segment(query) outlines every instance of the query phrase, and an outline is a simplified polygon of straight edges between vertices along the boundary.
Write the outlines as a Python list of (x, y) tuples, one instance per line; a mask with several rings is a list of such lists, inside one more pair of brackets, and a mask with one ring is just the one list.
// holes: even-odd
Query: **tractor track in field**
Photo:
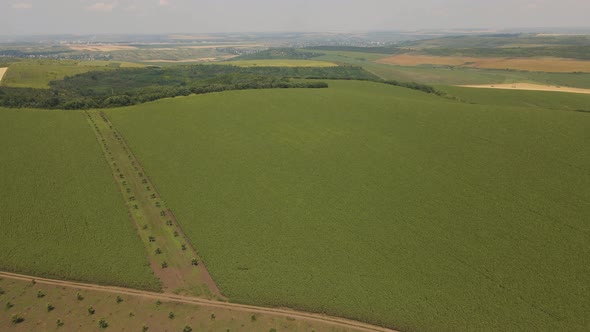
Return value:
[(319, 314), (303, 312), (290, 309), (274, 308), (269, 308), (204, 299), (195, 297), (153, 292), (112, 286), (107, 286), (60, 280), (48, 279), (6, 272), (0, 272), (0, 278), (4, 278), (32, 282), (54, 286), (71, 288), (140, 297), (163, 301), (197, 305), (212, 308), (216, 308), (269, 315), (285, 317), (329, 324), (342, 327), (351, 328), (361, 331), (396, 332), (395, 330), (356, 321)]

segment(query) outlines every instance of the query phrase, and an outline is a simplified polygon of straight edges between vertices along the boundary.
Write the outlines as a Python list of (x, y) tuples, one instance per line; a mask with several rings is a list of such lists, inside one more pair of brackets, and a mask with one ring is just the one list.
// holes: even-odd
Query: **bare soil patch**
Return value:
[(185, 46), (181, 48), (192, 49), (203, 49), (224, 48), (248, 48), (265, 47), (265, 45), (261, 44), (216, 44), (212, 45), (205, 45), (189, 46)]
[(0, 68), (0, 84), (4, 76), (8, 69), (7, 67), (3, 68)]
[(585, 89), (565, 87), (548, 85), (544, 85), (527, 83), (514, 83), (510, 84), (497, 84), (475, 85), (460, 85), (461, 87), (478, 88), (498, 89), (517, 90), (542, 91), (563, 92), (573, 93), (590, 94), (590, 89)]
[[(103, 318), (108, 321), (109, 329), (120, 331), (138, 331), (145, 325), (156, 331), (180, 331), (186, 325), (192, 326), (194, 330), (219, 331), (231, 330), (250, 331), (268, 331), (272, 326), (284, 331), (360, 331), (395, 332), (394, 330), (346, 319), (285, 309), (258, 307), (170, 294), (164, 294), (117, 287), (103, 286), (33, 277), (4, 272), (0, 272), (0, 287), (5, 291), (1, 298), (14, 306), (0, 311), (0, 330), (21, 331), (45, 331), (55, 329), (57, 319), (64, 321), (63, 330), (98, 330), (98, 320)], [(10, 317), (15, 314), (21, 315), (25, 320), (17, 325), (11, 323)], [(46, 309), (50, 302), (55, 308), (50, 311)], [(95, 314), (88, 314), (90, 306), (95, 310)], [(40, 292), (44, 295), (41, 299), (36, 295)], [(168, 317), (170, 312), (174, 314), (173, 318)], [(119, 296), (122, 301), (116, 301)]]
[(434, 56), (411, 54), (401, 54), (375, 61), (379, 63), (390, 64), (405, 66), (430, 65), (439, 65), (454, 66), (487, 69), (508, 69), (530, 71), (553, 72), (590, 72), (590, 61), (575, 60), (571, 59), (549, 57), (539, 58), (498, 58), (459, 57), (441, 56)]
[(137, 49), (137, 47), (125, 45), (105, 44), (93, 44), (79, 45), (69, 44), (68, 47), (73, 50), (78, 51), (82, 51), (105, 52), (116, 51), (127, 50), (133, 50)]

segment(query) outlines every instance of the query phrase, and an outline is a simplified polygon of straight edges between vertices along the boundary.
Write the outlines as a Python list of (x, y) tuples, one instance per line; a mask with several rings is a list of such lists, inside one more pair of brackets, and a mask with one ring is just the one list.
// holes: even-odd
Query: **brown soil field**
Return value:
[(487, 69), (508, 69), (529, 71), (552, 72), (590, 72), (590, 61), (573, 60), (569, 59), (548, 57), (540, 58), (488, 58), (466, 57), (430, 56), (426, 55), (406, 54), (402, 54), (377, 60), (378, 63), (391, 64), (405, 66), (413, 66), (429, 64), (432, 65), (443, 65)]
[(208, 45), (188, 46), (184, 46), (181, 48), (192, 49), (204, 49), (223, 48), (248, 48), (261, 47), (265, 47), (265, 45), (261, 44), (215, 44), (213, 45)]
[[(0, 331), (100, 331), (98, 323), (102, 318), (108, 322), (108, 330), (117, 331), (141, 331), (143, 326), (147, 326), (150, 331), (182, 331), (183, 327), (188, 325), (195, 331), (269, 331), (273, 329), (280, 331), (370, 331), (395, 332), (389, 329), (344, 319), (283, 309), (272, 309), (180, 296), (171, 295), (121, 288), (78, 283), (40, 278), (0, 272), (0, 299), (5, 306), (0, 311)], [(16, 324), (11, 321), (14, 314), (24, 318), (22, 322)], [(58, 327), (57, 320), (63, 321), (63, 326)], [(94, 315), (89, 312), (90, 306), (95, 310)], [(53, 306), (53, 310), (48, 310), (49, 303)]]
[(225, 55), (227, 56), (211, 57), (207, 57), (190, 59), (172, 60), (155, 59), (151, 60), (144, 60), (141, 62), (148, 63), (158, 62), (165, 63), (181, 63), (202, 62), (211, 62), (216, 61), (227, 60), (235, 57), (238, 55)]
[(137, 49), (136, 47), (125, 45), (103, 44), (75, 45), (71, 44), (67, 46), (71, 49), (77, 51), (86, 51), (101, 52), (105, 52), (125, 50), (132, 50)]
[(510, 84), (497, 84), (475, 85), (459, 85), (462, 87), (477, 88), (500, 89), (518, 90), (541, 91), (564, 92), (573, 93), (590, 94), (590, 89), (585, 89), (565, 87), (558, 86), (544, 85), (525, 83), (514, 83)]
[(0, 68), (0, 84), (4, 76), (8, 69), (7, 67), (5, 68)]

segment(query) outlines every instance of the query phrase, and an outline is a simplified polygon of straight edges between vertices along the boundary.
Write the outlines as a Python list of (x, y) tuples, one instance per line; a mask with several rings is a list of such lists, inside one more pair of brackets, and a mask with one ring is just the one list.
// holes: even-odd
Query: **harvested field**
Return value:
[(230, 59), (236, 56), (234, 55), (230, 55), (232, 56), (214, 57), (207, 57), (190, 59), (172, 60), (159, 59), (149, 60), (144, 60), (141, 62), (148, 63), (158, 62), (163, 63), (183, 63), (204, 62), (210, 62), (224, 60)]
[(5, 74), (8, 69), (9, 68), (0, 68), (0, 82), (1, 82)]
[(496, 58), (461, 57), (443, 56), (435, 56), (408, 54), (402, 54), (382, 59), (375, 62), (404, 66), (433, 65), (453, 66), (474, 68), (487, 69), (508, 69), (528, 71), (551, 72), (590, 72), (590, 61), (572, 60), (571, 59), (547, 57), (543, 58)]
[(181, 48), (194, 49), (201, 49), (222, 48), (258, 48), (265, 47), (265, 45), (261, 44), (215, 44), (211, 45), (207, 45), (189, 46), (185, 46)]
[(137, 47), (125, 45), (105, 44), (97, 44), (77, 45), (73, 45), (71, 44), (66, 46), (71, 49), (77, 51), (81, 51), (104, 52), (117, 51), (126, 50), (132, 50), (137, 49)]
[(497, 84), (475, 85), (458, 85), (461, 87), (475, 88), (498, 89), (520, 90), (537, 91), (541, 91), (564, 92), (573, 93), (590, 94), (590, 89), (583, 89), (566, 87), (547, 85), (534, 84), (526, 83), (513, 83), (511, 84)]

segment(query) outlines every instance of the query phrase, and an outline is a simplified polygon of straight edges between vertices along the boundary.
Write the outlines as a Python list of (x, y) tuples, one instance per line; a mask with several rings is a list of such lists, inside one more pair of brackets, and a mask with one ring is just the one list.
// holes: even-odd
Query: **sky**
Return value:
[(0, 0), (0, 35), (52, 34), (148, 33), (202, 33), (225, 32), (281, 32), (286, 31), (317, 32), (438, 29), (461, 28), (488, 28), (492, 29), (546, 27), (590, 27), (590, 0), (408, 0), (188, 0)]

